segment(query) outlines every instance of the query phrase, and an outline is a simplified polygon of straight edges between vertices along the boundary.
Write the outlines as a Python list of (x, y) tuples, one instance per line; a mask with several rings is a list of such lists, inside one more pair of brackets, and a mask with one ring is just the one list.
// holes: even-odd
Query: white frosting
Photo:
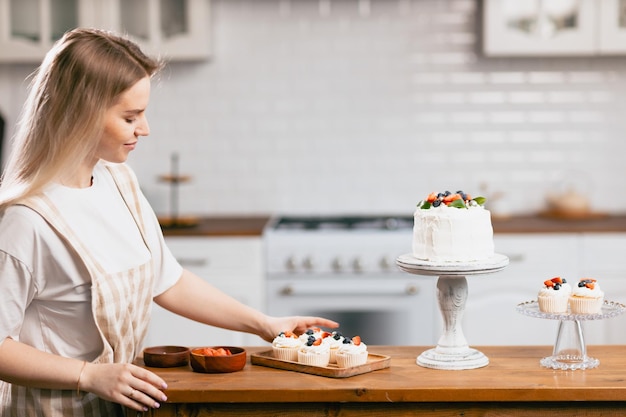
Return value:
[(594, 288), (592, 289), (584, 286), (580, 288), (578, 285), (574, 285), (571, 296), (596, 298), (603, 297), (604, 293), (597, 282), (594, 283)]
[(333, 338), (334, 334), (323, 338), (322, 342), (323, 344), (327, 344), (331, 349), (336, 349), (340, 347), (343, 343), (344, 337), (340, 335), (338, 339)]
[(566, 282), (561, 284), (559, 289), (557, 290), (552, 287), (546, 286), (544, 285), (539, 292), (539, 296), (565, 297), (568, 297), (572, 292), (572, 288), (570, 284)]
[(295, 337), (290, 337), (283, 335), (285, 334), (281, 334), (274, 338), (272, 345), (273, 347), (282, 348), (296, 348), (301, 346), (302, 342), (299, 338)]
[(367, 346), (365, 343), (361, 342), (358, 346), (352, 343), (345, 343), (340, 346), (338, 351), (337, 353), (338, 355), (347, 354), (359, 354), (365, 352), (367, 352)]
[(544, 286), (539, 292), (538, 296), (555, 297), (567, 297), (570, 295), (571, 289), (570, 287), (569, 291), (567, 288), (562, 287), (558, 290), (553, 289), (555, 288), (550, 287), (546, 287)]
[(490, 212), (482, 206), (472, 206), (468, 208), (458, 208), (442, 205), (426, 209), (422, 209), (418, 207), (414, 214), (414, 222), (412, 252), (416, 258), (434, 262), (464, 262), (488, 259), (494, 255), (493, 228), (492, 228)]
[(317, 338), (321, 338), (324, 332), (322, 329), (318, 328), (310, 328), (312, 329), (307, 329), (307, 331), (299, 336), (300, 341), (303, 343), (307, 343), (309, 336), (314, 336), (317, 340)]

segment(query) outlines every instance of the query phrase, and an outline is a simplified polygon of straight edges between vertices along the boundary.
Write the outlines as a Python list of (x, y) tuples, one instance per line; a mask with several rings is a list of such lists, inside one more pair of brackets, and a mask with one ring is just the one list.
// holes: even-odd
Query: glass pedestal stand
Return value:
[(466, 263), (434, 263), (417, 259), (410, 254), (398, 256), (396, 263), (401, 270), (409, 273), (428, 276), (438, 276), (437, 287), (438, 302), (444, 325), (443, 332), (436, 347), (428, 350), (419, 355), (416, 361), (418, 365), (429, 368), (448, 370), (460, 370), (480, 368), (486, 366), (489, 362), (488, 358), (481, 352), (469, 347), (462, 330), (462, 320), (468, 295), (468, 286), (466, 276), (484, 274), (496, 272), (507, 266), (509, 261), (506, 256), (497, 254), (485, 261)]
[(537, 301), (530, 301), (518, 304), (517, 311), (525, 315), (538, 318), (559, 320), (557, 335), (552, 355), (541, 359), (540, 364), (547, 368), (566, 370), (591, 369), (599, 366), (600, 361), (587, 355), (586, 346), (581, 321), (606, 319), (622, 314), (626, 309), (623, 304), (605, 301), (600, 312), (596, 314), (547, 313), (540, 312)]

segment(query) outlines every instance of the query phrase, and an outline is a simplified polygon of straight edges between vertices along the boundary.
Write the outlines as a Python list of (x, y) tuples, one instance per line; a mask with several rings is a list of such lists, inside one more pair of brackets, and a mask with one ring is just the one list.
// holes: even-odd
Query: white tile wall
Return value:
[[(516, 212), (541, 209), (545, 194), (570, 180), (590, 195), (596, 210), (619, 212), (626, 208), (624, 121), (626, 117), (626, 57), (485, 59), (478, 53), (480, 9), (475, 0), (212, 0), (213, 59), (204, 63), (171, 63), (154, 87), (149, 114), (152, 132), (140, 145), (130, 160), (157, 212), (167, 212), (168, 187), (156, 178), (168, 170), (170, 153), (179, 152), (182, 171), (193, 175), (192, 183), (181, 186), (181, 210), (191, 213), (231, 214), (300, 213), (411, 213), (417, 201), (433, 190), (460, 188), (475, 194), (482, 193), (481, 184), (488, 183), (487, 192), (503, 192), (505, 209)], [(33, 68), (0, 66), (0, 108), (13, 123), (23, 100), (26, 76)]]

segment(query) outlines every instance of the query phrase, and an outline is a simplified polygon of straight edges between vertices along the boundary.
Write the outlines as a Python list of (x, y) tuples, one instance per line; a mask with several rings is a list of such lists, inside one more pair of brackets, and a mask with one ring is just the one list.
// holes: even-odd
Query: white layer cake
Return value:
[(414, 214), (414, 220), (412, 252), (416, 258), (437, 263), (442, 262), (465, 262), (485, 260), (494, 256), (493, 231), (490, 212), (482, 206), (477, 204), (463, 208), (451, 207), (441, 203), (438, 207), (432, 206), (426, 209), (418, 207)]

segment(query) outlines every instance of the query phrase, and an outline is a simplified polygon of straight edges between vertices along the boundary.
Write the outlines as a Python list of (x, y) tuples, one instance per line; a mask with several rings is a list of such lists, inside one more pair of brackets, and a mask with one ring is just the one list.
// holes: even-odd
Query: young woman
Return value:
[(151, 79), (162, 64), (144, 55), (134, 43), (110, 33), (88, 29), (77, 29), (67, 33), (48, 54), (35, 74), (0, 187), (0, 396), (0, 416), (114, 416), (124, 414), (121, 405), (140, 411), (158, 407), (165, 398), (166, 383), (157, 375), (131, 363), (141, 352), (152, 301), (175, 313), (211, 325), (255, 334), (268, 341), (286, 329), (301, 333), (311, 326), (335, 328), (338, 323), (318, 317), (269, 317), (238, 302), (180, 266), (165, 245), (156, 216), (140, 190), (133, 172), (124, 163), (140, 137), (150, 134), (145, 112), (149, 103)]

